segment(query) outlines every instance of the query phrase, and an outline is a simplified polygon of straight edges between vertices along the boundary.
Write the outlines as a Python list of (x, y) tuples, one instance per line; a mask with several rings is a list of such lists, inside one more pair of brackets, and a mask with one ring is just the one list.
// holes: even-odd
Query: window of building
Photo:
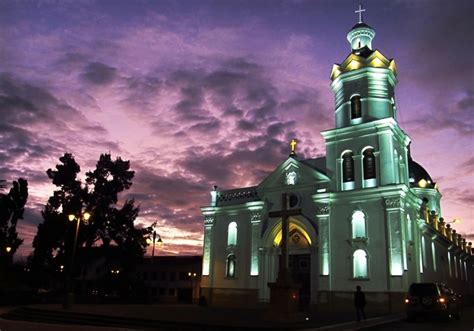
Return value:
[(354, 166), (353, 153), (350, 151), (348, 151), (343, 154), (342, 158), (343, 160), (342, 164), (343, 178), (343, 182), (350, 182), (354, 181)]
[(234, 245), (234, 247), (237, 243), (237, 223), (235, 222), (230, 222), (228, 226), (228, 230), (227, 245), (230, 246)]
[(431, 246), (432, 253), (433, 265), (433, 269), (436, 273), (437, 269), (436, 252), (435, 249), (435, 244), (434, 240), (431, 244), (432, 248)]
[(162, 281), (166, 281), (167, 279), (167, 273), (166, 271), (162, 271), (160, 274), (160, 280)]
[(366, 224), (365, 215), (362, 211), (358, 210), (359, 211), (355, 211), (352, 215), (352, 237), (353, 239), (360, 238), (365, 238), (367, 237), (366, 230)]
[(226, 277), (230, 277), (231, 278), (235, 277), (236, 262), (236, 258), (234, 254), (232, 254), (228, 256), (226, 262)]
[(367, 278), (368, 276), (368, 271), (367, 254), (364, 250), (360, 249), (359, 249), (354, 252), (353, 257), (353, 277), (356, 278)]
[(360, 96), (358, 95), (356, 95), (351, 98), (351, 119), (361, 118), (361, 103)]
[(376, 177), (376, 168), (374, 150), (371, 148), (369, 148), (363, 151), (363, 162), (364, 180), (377, 178)]

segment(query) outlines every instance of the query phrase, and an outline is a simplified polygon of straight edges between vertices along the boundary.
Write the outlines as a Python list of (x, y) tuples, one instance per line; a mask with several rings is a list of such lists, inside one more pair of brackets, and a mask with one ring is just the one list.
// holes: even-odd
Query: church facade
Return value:
[[(201, 208), (204, 219), (204, 243), (201, 292), (209, 304), (221, 306), (256, 306), (270, 301), (269, 283), (274, 282), (278, 273), (282, 236), (282, 218), (271, 218), (268, 213), (286, 208), (301, 209), (301, 214), (289, 218), (289, 269), (294, 282), (300, 284), (298, 299), (301, 306), (352, 305), (353, 291), (357, 285), (362, 286), (369, 302), (375, 302), (380, 310), (396, 310), (400, 308), (409, 285), (414, 282), (443, 282), (464, 293), (473, 292), (473, 249), (441, 216), (440, 195), (436, 184), (425, 169), (411, 158), (410, 151), (410, 137), (398, 126), (395, 87), (397, 83), (397, 69), (394, 61), (371, 47), (376, 31), (360, 20), (348, 33), (347, 38), (351, 46), (351, 52), (343, 62), (332, 67), (331, 88), (335, 95), (335, 128), (322, 132), (326, 148), (326, 157), (300, 160), (295, 153), (295, 140), (291, 146), (291, 155), (257, 186), (231, 190), (214, 189), (211, 193), (210, 205)], [(288, 194), (288, 206), (282, 206), (282, 194)]]

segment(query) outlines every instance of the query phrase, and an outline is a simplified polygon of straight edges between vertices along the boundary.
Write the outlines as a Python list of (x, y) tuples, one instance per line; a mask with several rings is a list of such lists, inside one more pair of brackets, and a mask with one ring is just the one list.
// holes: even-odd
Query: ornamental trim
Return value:
[(213, 216), (205, 216), (204, 219), (204, 224), (207, 225), (212, 225), (214, 223), (215, 217)]
[(330, 208), (329, 204), (321, 204), (323, 205), (318, 205), (316, 209), (317, 214), (329, 214), (330, 210)]
[(259, 223), (261, 221), (261, 217), (260, 213), (253, 213), (250, 215), (250, 219), (251, 223)]
[(401, 202), (400, 198), (389, 198), (385, 199), (385, 204), (387, 208), (397, 208), (401, 207)]

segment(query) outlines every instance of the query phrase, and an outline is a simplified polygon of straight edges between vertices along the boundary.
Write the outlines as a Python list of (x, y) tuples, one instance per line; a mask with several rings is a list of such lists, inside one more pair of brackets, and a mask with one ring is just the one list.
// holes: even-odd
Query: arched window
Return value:
[(361, 103), (360, 96), (358, 95), (356, 95), (351, 98), (351, 119), (361, 118)]
[(371, 148), (369, 148), (363, 151), (363, 162), (364, 180), (377, 178), (376, 177), (376, 168), (374, 150)]
[(237, 226), (236, 222), (230, 222), (228, 226), (228, 230), (227, 245), (229, 246), (234, 245), (234, 247), (237, 243)]
[(361, 249), (359, 249), (354, 252), (353, 257), (353, 277), (356, 278), (367, 278), (368, 274), (367, 263), (367, 255), (365, 251)]
[(343, 178), (343, 182), (350, 182), (354, 181), (354, 166), (353, 153), (350, 151), (344, 153), (342, 157), (343, 161), (342, 164)]
[(360, 238), (365, 238), (367, 237), (366, 230), (366, 226), (365, 215), (362, 211), (358, 210), (359, 211), (355, 211), (352, 215), (352, 237), (353, 239)]
[(232, 254), (228, 256), (226, 262), (226, 277), (230, 277), (231, 278), (235, 277), (236, 263), (236, 256), (233, 254)]

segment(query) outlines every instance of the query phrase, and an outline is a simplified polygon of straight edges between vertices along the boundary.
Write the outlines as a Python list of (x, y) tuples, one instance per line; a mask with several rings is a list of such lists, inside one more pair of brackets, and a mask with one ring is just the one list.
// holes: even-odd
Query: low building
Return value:
[(153, 302), (168, 303), (196, 303), (200, 296), (201, 269), (202, 263), (202, 256), (159, 256), (155, 257), (145, 257), (142, 263), (136, 266), (136, 277), (137, 281), (142, 281), (146, 288), (149, 297)]

